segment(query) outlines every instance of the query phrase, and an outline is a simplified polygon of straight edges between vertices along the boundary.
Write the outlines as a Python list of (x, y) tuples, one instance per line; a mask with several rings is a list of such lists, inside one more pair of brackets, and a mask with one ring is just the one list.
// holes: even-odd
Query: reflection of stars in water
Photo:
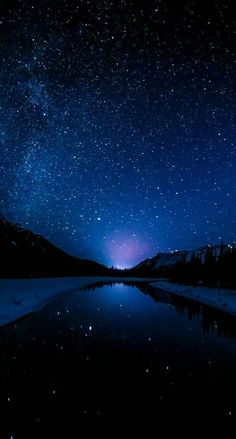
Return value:
[[(175, 309), (160, 303), (156, 304), (144, 295), (140, 295), (134, 288), (116, 285), (112, 292), (110, 287), (106, 286), (104, 290), (97, 289), (90, 295), (86, 290), (79, 295), (68, 295), (49, 305), (49, 309), (44, 310), (37, 315), (30, 317), (28, 326), (27, 319), (18, 324), (14, 325), (14, 339), (18, 336), (18, 343), (14, 352), (10, 354), (10, 380), (23, 360), (25, 382), (31, 382), (33, 371), (30, 362), (26, 368), (24, 350), (33, 344), (33, 357), (39, 347), (46, 356), (50, 346), (50, 358), (55, 359), (52, 363), (53, 374), (48, 374), (48, 367), (44, 376), (46, 384), (42, 386), (42, 392), (45, 403), (51, 409), (62, 402), (68, 383), (68, 377), (62, 382), (62, 372), (60, 365), (66, 366), (69, 355), (73, 354), (73, 360), (70, 364), (68, 370), (73, 374), (75, 389), (77, 384), (81, 386), (78, 370), (82, 371), (83, 379), (91, 383), (91, 377), (96, 378), (98, 364), (102, 366), (104, 382), (107, 382), (107, 368), (111, 360), (110, 355), (118, 351), (116, 366), (112, 363), (111, 372), (114, 368), (123, 382), (130, 382), (133, 377), (135, 364), (135, 377), (145, 388), (150, 385), (155, 389), (155, 384), (159, 378), (162, 386), (154, 390), (160, 409), (171, 402), (174, 392), (179, 392), (179, 388), (194, 386), (199, 372), (192, 363), (186, 367), (191, 358), (187, 355), (187, 363), (182, 367), (179, 363), (178, 352), (184, 352), (183, 347), (187, 339), (191, 347), (198, 335), (200, 347), (203, 339), (200, 319), (193, 318), (191, 322), (191, 333), (187, 313), (178, 316), (178, 331), (174, 325), (171, 332), (171, 344), (169, 348), (165, 338), (172, 323), (171, 318), (166, 318), (159, 322), (162, 318), (162, 313), (173, 317)], [(79, 404), (76, 396), (73, 395), (74, 386), (72, 386), (68, 404), (74, 404), (73, 409), (81, 416), (107, 415), (101, 400), (97, 400), (94, 404), (83, 401)], [(206, 373), (203, 377), (204, 384), (210, 389), (214, 387), (214, 383), (210, 382), (207, 377), (211, 368), (211, 374), (217, 373), (218, 358), (213, 348), (200, 350), (201, 363)], [(4, 402), (11, 410), (22, 397), (17, 394), (16, 386), (11, 392), (9, 387), (4, 397)], [(232, 404), (222, 401), (220, 409), (224, 416), (234, 416)], [(96, 349), (97, 336), (105, 349), (100, 364)], [(44, 420), (40, 413), (34, 413), (34, 421), (43, 425)], [(185, 337), (180, 342), (178, 332), (181, 327)], [(45, 334), (45, 321), (49, 324), (50, 331)], [(119, 300), (112, 302), (113, 295), (117, 295)], [(140, 315), (136, 305), (140, 300)], [(128, 302), (127, 294), (134, 298)], [(172, 344), (176, 345), (176, 350), (172, 352)], [(233, 343), (230, 355), (235, 351)], [(40, 364), (38, 373), (42, 373)], [(121, 312), (120, 305), (125, 305)], [(22, 332), (22, 325), (26, 327)], [(37, 323), (34, 327), (35, 318)], [(215, 337), (216, 332), (213, 325)], [(139, 361), (137, 365), (137, 354)], [(198, 328), (196, 332), (196, 323)]]

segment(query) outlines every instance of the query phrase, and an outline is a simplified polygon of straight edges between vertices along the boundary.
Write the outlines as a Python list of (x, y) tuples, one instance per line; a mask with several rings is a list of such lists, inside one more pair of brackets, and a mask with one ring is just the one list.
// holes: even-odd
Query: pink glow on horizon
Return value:
[(140, 239), (138, 236), (134, 235), (127, 237), (117, 235), (116, 237), (110, 239), (106, 244), (106, 251), (110, 261), (110, 265), (112, 265), (117, 268), (123, 269), (124, 268), (129, 268), (135, 265), (144, 259), (150, 256), (150, 245)]

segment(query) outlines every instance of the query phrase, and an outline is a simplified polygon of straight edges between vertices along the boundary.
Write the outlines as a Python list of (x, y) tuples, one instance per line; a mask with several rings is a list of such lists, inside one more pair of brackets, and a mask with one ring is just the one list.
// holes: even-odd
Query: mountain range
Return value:
[(135, 270), (149, 269), (153, 271), (171, 267), (172, 266), (179, 262), (190, 262), (192, 258), (199, 258), (202, 263), (204, 264), (211, 251), (211, 255), (217, 260), (222, 252), (228, 251), (232, 246), (224, 244), (218, 245), (209, 245), (203, 246), (194, 250), (190, 250), (174, 251), (166, 253), (157, 253), (157, 255), (151, 258), (146, 259), (134, 267)]
[(175, 282), (193, 284), (199, 283), (207, 285), (234, 288), (236, 287), (236, 249), (235, 244), (231, 245), (222, 243), (219, 245), (207, 245), (194, 250), (189, 250), (177, 251), (166, 253), (159, 253), (155, 256), (143, 261), (132, 269), (132, 275), (142, 277), (165, 277)]
[(0, 277), (39, 277), (62, 276), (105, 276), (109, 270), (103, 265), (91, 260), (77, 258), (68, 254), (48, 241), (40, 235), (33, 233), (17, 224), (12, 223), (3, 218), (0, 218), (0, 255), (1, 259), (0, 268)]
[(159, 277), (164, 276), (171, 277), (175, 276), (183, 278), (187, 275), (190, 277), (197, 276), (200, 278), (209, 277), (209, 272), (211, 278), (219, 276), (221, 269), (221, 277), (224, 278), (234, 279), (236, 251), (234, 246), (224, 244), (209, 246), (211, 245), (204, 246), (194, 250), (187, 250), (175, 251), (167, 253), (158, 253), (154, 257), (146, 259), (131, 269), (127, 270), (110, 269), (101, 264), (91, 260), (78, 258), (70, 255), (51, 243), (40, 235), (34, 233), (17, 224), (10, 222), (4, 218), (0, 218), (0, 255), (1, 259), (0, 270), (0, 277), (42, 277), (65, 276), (103, 276), (142, 277)]

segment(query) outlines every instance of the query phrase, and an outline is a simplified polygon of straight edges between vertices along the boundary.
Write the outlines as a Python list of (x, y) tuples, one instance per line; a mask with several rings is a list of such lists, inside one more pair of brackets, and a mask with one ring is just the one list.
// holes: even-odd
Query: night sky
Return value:
[(235, 16), (234, 1), (205, 1), (77, 0), (31, 0), (8, 1), (1, 7), (0, 34), (0, 195), (1, 211), (5, 217), (41, 234), (70, 253), (82, 257), (94, 259), (109, 265), (128, 267), (160, 251), (197, 247), (208, 243), (231, 242), (236, 240), (236, 177), (235, 116)]

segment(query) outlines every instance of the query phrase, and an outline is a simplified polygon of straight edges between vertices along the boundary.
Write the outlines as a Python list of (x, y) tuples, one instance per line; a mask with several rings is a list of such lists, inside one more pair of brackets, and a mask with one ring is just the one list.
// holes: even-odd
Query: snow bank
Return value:
[[(121, 282), (128, 280), (123, 278), (93, 277), (72, 277), (70, 278), (51, 278), (29, 279), (0, 279), (0, 326), (10, 323), (28, 314), (41, 309), (48, 303), (60, 295), (81, 289), (98, 282), (117, 281)], [(128, 279), (130, 280), (141, 281), (141, 279)]]
[(28, 314), (42, 309), (45, 305), (59, 296), (67, 293), (85, 288), (98, 282), (127, 282), (131, 281), (142, 282), (144, 281), (150, 283), (155, 287), (165, 291), (185, 297), (203, 303), (236, 315), (236, 291), (223, 289), (187, 286), (171, 283), (166, 280), (159, 280), (136, 278), (119, 278), (97, 277), (74, 277), (70, 278), (52, 278), (30, 279), (0, 279), (0, 326), (10, 323)]
[(57, 296), (62, 293), (80, 288), (86, 283), (86, 278), (52, 278), (48, 279), (4, 279), (0, 279), (0, 326), (11, 322), (25, 315), (37, 310), (41, 309), (44, 305)]
[(196, 301), (224, 311), (228, 313), (236, 315), (236, 291), (228, 289), (210, 288), (207, 287), (191, 286), (177, 284), (166, 281), (155, 281), (152, 285), (156, 287), (169, 293), (171, 293), (187, 298), (191, 299)]

